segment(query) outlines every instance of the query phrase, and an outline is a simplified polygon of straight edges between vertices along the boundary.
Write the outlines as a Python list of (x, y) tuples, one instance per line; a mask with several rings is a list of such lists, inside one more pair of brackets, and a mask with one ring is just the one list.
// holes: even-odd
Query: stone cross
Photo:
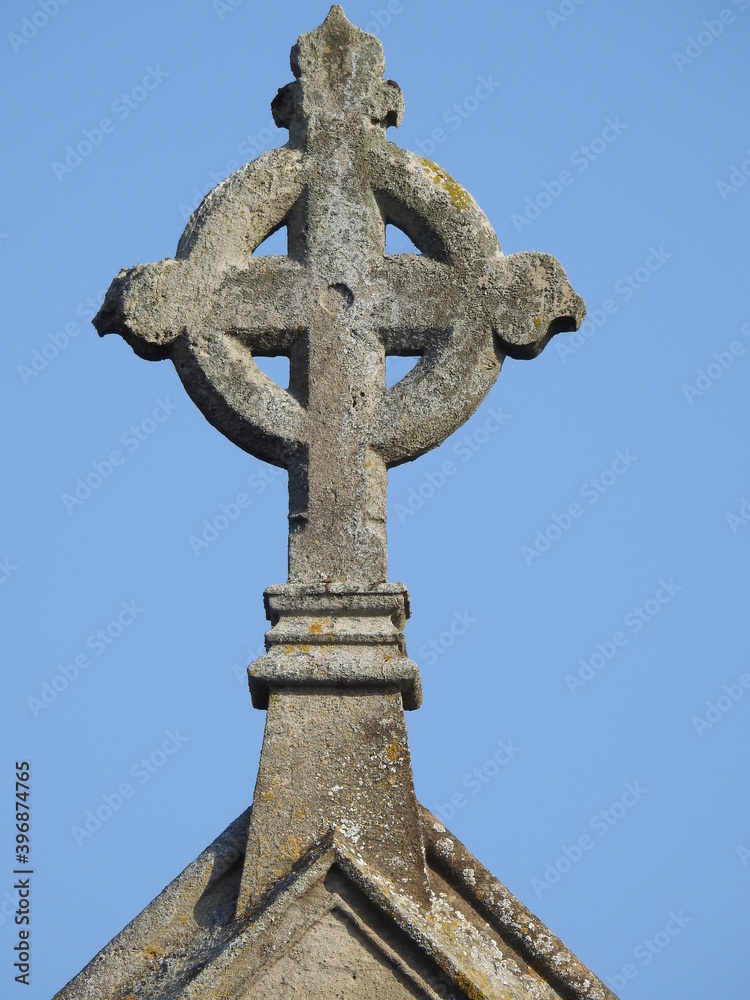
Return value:
[[(338, 6), (333, 8), (321, 28), (302, 38), (291, 55), (296, 82), (284, 87), (273, 102), (274, 119), (291, 133), (288, 145), (262, 155), (215, 188), (200, 205), (180, 240), (175, 258), (122, 271), (113, 283), (95, 323), (99, 332), (120, 332), (139, 355), (150, 359), (171, 357), (188, 392), (210, 422), (245, 451), (289, 470), (289, 582), (316, 583), (322, 580), (374, 584), (386, 582), (386, 470), (434, 448), (471, 416), (496, 380), (505, 354), (531, 358), (557, 331), (575, 328), (584, 311), (555, 258), (538, 253), (502, 254), (495, 233), (471, 197), (439, 167), (398, 147), (386, 139), (386, 128), (401, 122), (403, 102), (399, 86), (383, 79), (384, 61), (380, 41), (351, 26)], [(280, 388), (254, 363), (253, 356), (286, 355), (290, 362), (289, 390)], [(386, 355), (419, 356), (420, 362), (397, 386), (385, 387)], [(406, 232), (422, 254), (385, 254), (385, 228), (390, 222)], [(287, 227), (287, 257), (252, 256), (269, 233)]]
[[(386, 128), (400, 124), (404, 103), (399, 86), (383, 77), (385, 64), (381, 42), (351, 25), (336, 5), (319, 28), (300, 38), (290, 57), (295, 81), (279, 91), (271, 106), (276, 124), (290, 131), (287, 145), (267, 152), (219, 184), (193, 213), (173, 258), (119, 272), (94, 322), (99, 333), (117, 332), (146, 360), (171, 358), (188, 393), (211, 423), (244, 451), (289, 470), (289, 583), (266, 589), (267, 654), (248, 668), (254, 705), (269, 710), (253, 811), (240, 907), (268, 889), (318, 837), (341, 836), (388, 878), (411, 882), (416, 894), (428, 892), (402, 711), (420, 704), (419, 669), (407, 658), (401, 629), (409, 612), (405, 588), (386, 582), (386, 471), (437, 446), (473, 414), (494, 383), (505, 356), (531, 359), (555, 333), (578, 329), (585, 309), (555, 258), (534, 251), (504, 256), (490, 224), (469, 194), (440, 167), (387, 141)], [(277, 355), (290, 359), (289, 388), (278, 387), (253, 359)], [(385, 386), (386, 356), (418, 356), (416, 365), (396, 386)], [(384, 250), (388, 223), (404, 231), (421, 253), (389, 255)], [(282, 227), (287, 229), (287, 256), (253, 256), (266, 237)]]

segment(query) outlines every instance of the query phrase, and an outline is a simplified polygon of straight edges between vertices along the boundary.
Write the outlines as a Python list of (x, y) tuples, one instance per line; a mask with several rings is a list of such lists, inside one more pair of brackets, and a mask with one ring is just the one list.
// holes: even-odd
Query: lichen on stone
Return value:
[(421, 157), (417, 158), (432, 182), (438, 185), (447, 192), (454, 207), (459, 213), (475, 203), (469, 193), (442, 168), (433, 162)]

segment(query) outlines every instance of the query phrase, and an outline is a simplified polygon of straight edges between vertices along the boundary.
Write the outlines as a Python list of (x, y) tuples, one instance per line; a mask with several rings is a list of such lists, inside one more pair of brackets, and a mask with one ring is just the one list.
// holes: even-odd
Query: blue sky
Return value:
[[(407, 114), (390, 139), (438, 162), (470, 191), (495, 228), (505, 253), (534, 248), (557, 255), (590, 312), (581, 335), (557, 337), (534, 362), (507, 361), (496, 386), (471, 421), (442, 447), (389, 476), (389, 579), (406, 583), (413, 602), (406, 643), (423, 671), (424, 706), (407, 717), (418, 798), (618, 994), (628, 998), (739, 996), (746, 987), (750, 884), (750, 618), (747, 613), (750, 542), (748, 226), (750, 211), (747, 51), (750, 38), (750, 1), (607, 4), (566, 0), (503, 4), (369, 0), (344, 5), (349, 20), (381, 35), (390, 76), (403, 88)], [(146, 364), (115, 336), (99, 341), (89, 321), (119, 268), (171, 256), (190, 213), (206, 191), (239, 165), (287, 139), (271, 122), (270, 100), (290, 79), (289, 48), (326, 16), (327, 4), (226, 2), (100, 4), (43, 0), (6, 4), (0, 16), (3, 156), (0, 220), (4, 490), (0, 561), (5, 690), (2, 723), (6, 808), (0, 816), (0, 994), (49, 998), (251, 802), (265, 716), (251, 707), (243, 670), (263, 645), (263, 587), (286, 579), (286, 477), (241, 452), (210, 427), (187, 397), (170, 363)], [(13, 775), (15, 760), (31, 762), (32, 986), (23, 993), (13, 982)], [(86, 818), (106, 817), (87, 832)]]

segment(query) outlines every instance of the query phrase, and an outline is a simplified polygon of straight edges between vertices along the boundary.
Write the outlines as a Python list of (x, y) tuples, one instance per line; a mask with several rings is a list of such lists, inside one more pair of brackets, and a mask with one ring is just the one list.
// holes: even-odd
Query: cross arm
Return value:
[(211, 274), (211, 285), (196, 295), (190, 256), (183, 260), (170, 259), (122, 271), (112, 283), (94, 323), (100, 334), (119, 332), (138, 355), (151, 361), (170, 357), (186, 389), (210, 423), (241, 448), (261, 459), (286, 467), (305, 435), (305, 412), (298, 402), (257, 368), (252, 354), (286, 354), (302, 330), (302, 317), (290, 313), (284, 291), (292, 277), (287, 272), (304, 269), (289, 259), (248, 259), (242, 267), (215, 268)]
[[(307, 279), (304, 266), (287, 257), (251, 258), (239, 266), (221, 268), (221, 278), (211, 305), (211, 313), (221, 316), (223, 329), (244, 343), (258, 356), (288, 355), (292, 346), (308, 326), (305, 296), (299, 293), (298, 287), (306, 287)], [(208, 314), (204, 326), (211, 326)]]
[(371, 299), (370, 314), (373, 327), (378, 330), (387, 355), (416, 356), (423, 354), (435, 335), (449, 326), (453, 318), (451, 297), (445, 293), (454, 279), (448, 264), (415, 254), (399, 254), (386, 257), (378, 267), (373, 268), (374, 273), (368, 289)]
[(528, 359), (537, 356), (556, 333), (577, 331), (585, 316), (585, 302), (573, 290), (563, 268), (552, 255), (536, 252), (521, 252), (502, 258), (494, 272), (493, 293), (497, 303), (494, 312), (494, 334), (503, 353), (517, 359)]
[(175, 257), (121, 271), (111, 284), (94, 324), (100, 334), (119, 332), (138, 355), (150, 361), (168, 357), (170, 347), (183, 332), (210, 324), (210, 318), (227, 309), (225, 328), (241, 331), (247, 328), (241, 317), (252, 303), (255, 330), (296, 327), (295, 318), (281, 317), (278, 304), (287, 301), (282, 285), (294, 277), (286, 272), (301, 268), (294, 260), (255, 258), (251, 255), (268, 234), (283, 224), (302, 194), (299, 152), (283, 148), (268, 151), (218, 185), (206, 197), (191, 218), (179, 242)]
[[(423, 327), (430, 331), (424, 343), (421, 360), (403, 380), (384, 392), (374, 443), (389, 467), (413, 459), (441, 443), (473, 414), (496, 380), (505, 356), (523, 359), (537, 356), (554, 334), (577, 329), (586, 313), (583, 300), (574, 292), (559, 262), (549, 255), (533, 252), (504, 256), (498, 251), (481, 275), (454, 271), (448, 283), (439, 289), (434, 283), (413, 286), (412, 300), (430, 304), (421, 308)], [(388, 335), (399, 353), (399, 345), (419, 347), (419, 330), (410, 335), (408, 324)]]
[(147, 360), (160, 360), (169, 356), (170, 347), (184, 329), (191, 307), (190, 297), (182, 292), (184, 285), (179, 279), (182, 262), (172, 259), (121, 270), (111, 283), (102, 305), (93, 322), (99, 334), (119, 333), (137, 355)]

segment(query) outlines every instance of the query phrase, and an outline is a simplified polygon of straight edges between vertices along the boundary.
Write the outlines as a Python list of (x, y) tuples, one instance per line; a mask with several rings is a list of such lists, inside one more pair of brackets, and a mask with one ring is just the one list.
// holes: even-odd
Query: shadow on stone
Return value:
[(207, 885), (194, 907), (193, 916), (198, 925), (207, 929), (229, 925), (233, 921), (236, 911), (245, 856), (245, 850), (251, 811), (249, 809), (232, 825), (238, 827), (233, 836), (216, 855), (212, 872)]

